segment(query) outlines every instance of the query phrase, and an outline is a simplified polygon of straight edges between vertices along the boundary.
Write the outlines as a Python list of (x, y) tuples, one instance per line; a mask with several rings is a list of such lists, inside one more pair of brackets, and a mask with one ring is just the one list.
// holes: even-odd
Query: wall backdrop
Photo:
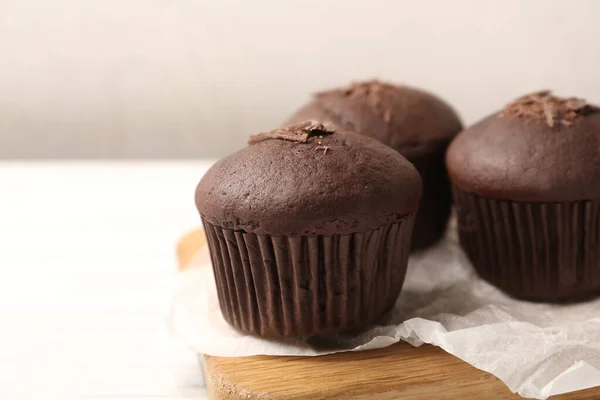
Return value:
[(600, 1), (590, 0), (463, 0), (445, 1), (321, 0), (299, 1), (265, 0), (180, 0), (174, 1), (128, 0), (0, 0), (0, 158), (190, 158), (222, 156), (242, 146), (250, 133), (275, 127), (315, 91), (358, 79), (379, 78), (418, 86), (437, 93), (456, 107), (466, 123), (472, 123), (524, 92), (550, 87), (562, 95), (578, 95), (600, 104)]

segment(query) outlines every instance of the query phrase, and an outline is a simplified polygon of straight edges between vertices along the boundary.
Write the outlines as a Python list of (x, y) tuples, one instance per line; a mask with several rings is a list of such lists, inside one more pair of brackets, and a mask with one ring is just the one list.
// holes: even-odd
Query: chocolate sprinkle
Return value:
[(575, 111), (582, 110), (587, 104), (585, 100), (576, 98), (571, 98), (567, 100), (566, 106), (571, 110)]
[(572, 122), (571, 122), (567, 120), (562, 120), (559, 122), (563, 125), (568, 127), (568, 126), (572, 125)]
[(384, 120), (386, 123), (390, 123), (391, 121), (392, 114), (390, 110), (387, 110), (384, 115)]
[(324, 150), (323, 154), (324, 154), (328, 153), (326, 152), (332, 150), (329, 146), (319, 146), (315, 147), (315, 150)]
[(554, 116), (551, 103), (546, 101), (545, 103), (544, 101), (544, 113), (546, 120), (547, 124), (551, 127), (555, 126), (554, 125)]
[(251, 145), (262, 141), (276, 139), (292, 141), (303, 143), (307, 142), (309, 137), (317, 135), (320, 136), (331, 134), (335, 132), (334, 128), (325, 125), (317, 121), (306, 121), (299, 123), (293, 124), (277, 129), (265, 132), (254, 134), (249, 137), (248, 143)]
[(329, 95), (333, 92), (337, 91), (346, 97), (355, 97), (366, 96), (369, 104), (375, 109), (380, 110), (382, 101), (383, 101), (382, 96), (386, 88), (391, 88), (396, 91), (398, 88), (377, 80), (369, 80), (371, 81), (359, 82), (354, 82), (348, 87), (342, 89), (338, 89), (334, 91), (321, 92), (316, 94), (318, 96), (325, 95)]
[(553, 96), (551, 91), (540, 91), (519, 98), (506, 106), (504, 110), (500, 113), (500, 117), (513, 116), (520, 118), (544, 119), (549, 127), (554, 128), (557, 122), (566, 127), (570, 126), (579, 117), (594, 112), (599, 111), (597, 107), (587, 104), (585, 100), (573, 97), (565, 99)]

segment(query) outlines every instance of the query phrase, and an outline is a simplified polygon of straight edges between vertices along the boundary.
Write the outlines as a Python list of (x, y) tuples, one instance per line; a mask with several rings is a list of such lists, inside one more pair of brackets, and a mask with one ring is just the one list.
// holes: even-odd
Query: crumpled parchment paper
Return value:
[(411, 256), (405, 284), (393, 311), (371, 328), (359, 333), (316, 338), (273, 341), (238, 333), (224, 321), (219, 308), (216, 290), (207, 248), (203, 248), (192, 262), (194, 266), (181, 273), (180, 286), (173, 300), (169, 321), (170, 329), (197, 352), (217, 356), (286, 355), (314, 356), (343, 351), (358, 351), (387, 347), (402, 339), (416, 346), (426, 343), (438, 346), (475, 367), (493, 374), (505, 383), (509, 389), (525, 397), (544, 398), (553, 395), (600, 385), (600, 299), (580, 303), (564, 305), (533, 303), (511, 299), (492, 286), (478, 278), (459, 246), (455, 235), (450, 234), (443, 242), (431, 249)]

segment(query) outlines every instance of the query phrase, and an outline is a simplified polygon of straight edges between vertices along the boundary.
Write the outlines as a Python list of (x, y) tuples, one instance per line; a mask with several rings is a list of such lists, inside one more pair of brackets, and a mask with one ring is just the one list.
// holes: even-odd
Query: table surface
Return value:
[(174, 249), (179, 236), (199, 225), (199, 219), (193, 204), (194, 186), (212, 162), (6, 162), (0, 163), (0, 398), (177, 399), (206, 399), (205, 387), (195, 354), (169, 335), (165, 321), (175, 282), (176, 263)]

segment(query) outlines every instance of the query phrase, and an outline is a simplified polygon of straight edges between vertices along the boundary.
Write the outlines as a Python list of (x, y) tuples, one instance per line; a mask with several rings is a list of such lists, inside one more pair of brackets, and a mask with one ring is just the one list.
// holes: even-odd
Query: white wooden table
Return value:
[(108, 162), (44, 162), (40, 163), (0, 162), (0, 399), (36, 398), (151, 399), (206, 399), (204, 384), (195, 354), (170, 337), (165, 325), (165, 319), (174, 285), (176, 266), (174, 247), (179, 236), (200, 223), (192, 201), (195, 185), (211, 162), (138, 162), (122, 163)]

